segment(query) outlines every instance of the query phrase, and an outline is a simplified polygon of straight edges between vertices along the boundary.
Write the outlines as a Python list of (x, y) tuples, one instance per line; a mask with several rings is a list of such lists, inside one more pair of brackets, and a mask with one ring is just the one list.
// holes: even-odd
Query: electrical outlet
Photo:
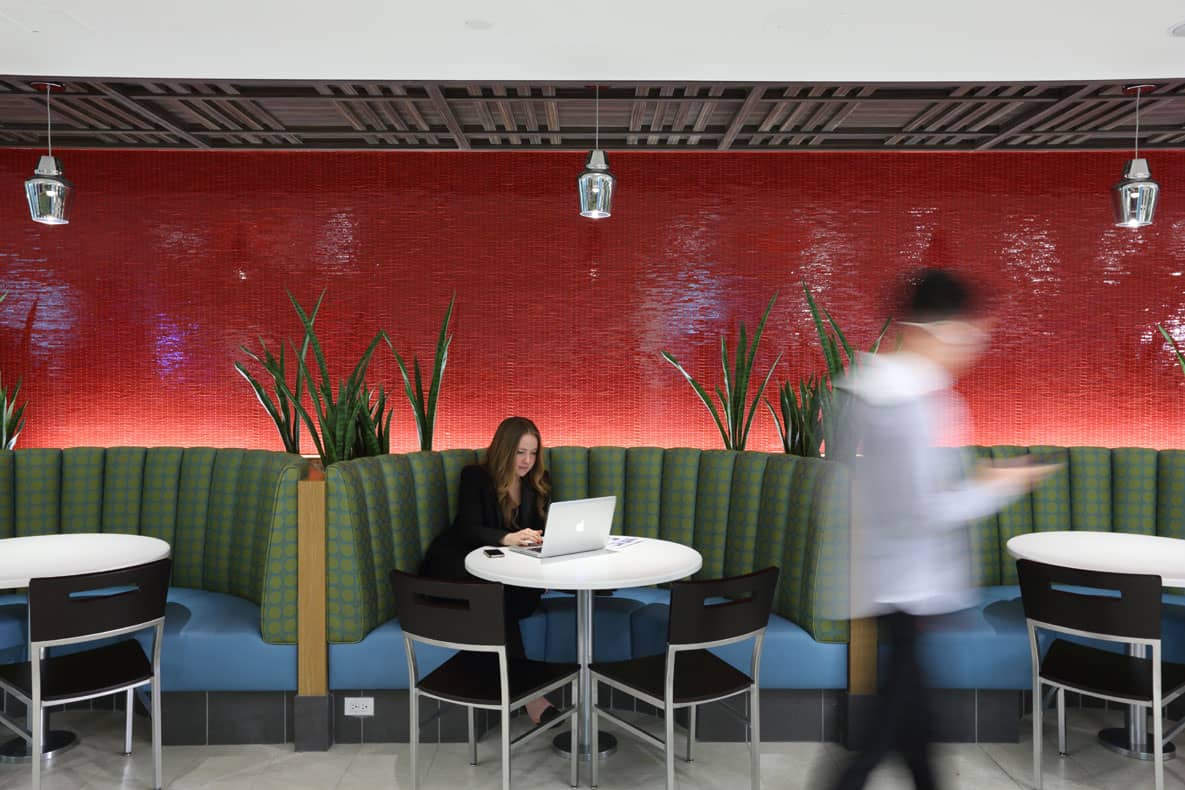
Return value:
[(374, 697), (346, 697), (344, 700), (344, 715), (350, 717), (369, 717), (374, 715)]

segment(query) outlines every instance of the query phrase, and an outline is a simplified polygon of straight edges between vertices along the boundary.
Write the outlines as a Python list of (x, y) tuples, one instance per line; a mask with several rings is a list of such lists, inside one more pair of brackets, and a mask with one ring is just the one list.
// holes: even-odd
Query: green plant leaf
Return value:
[(676, 359), (673, 355), (665, 351), (660, 351), (661, 356), (676, 368), (690, 384), (697, 395), (708, 409), (720, 433), (726, 449), (732, 449), (729, 436), (722, 422), (719, 414), (703, 387), (696, 381)]

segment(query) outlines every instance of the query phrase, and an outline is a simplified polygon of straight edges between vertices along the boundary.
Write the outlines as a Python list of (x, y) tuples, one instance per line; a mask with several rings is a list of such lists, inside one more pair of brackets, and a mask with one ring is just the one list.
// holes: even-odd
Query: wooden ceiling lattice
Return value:
[[(410, 150), (589, 149), (596, 135), (594, 86), (579, 84), (409, 82), (382, 81), (324, 82), (54, 79), (65, 83), (64, 91), (53, 95), (54, 142), (64, 148)], [(1133, 143), (1136, 104), (1122, 84), (1077, 82), (1012, 85), (838, 85), (695, 83), (603, 84), (599, 90), (600, 146), (610, 150), (1009, 150), (1124, 149)], [(45, 144), (45, 98), (31, 83), (47, 77), (0, 77), (0, 147), (38, 147)], [(1144, 149), (1185, 147), (1185, 80), (1158, 84), (1140, 103), (1140, 145)]]

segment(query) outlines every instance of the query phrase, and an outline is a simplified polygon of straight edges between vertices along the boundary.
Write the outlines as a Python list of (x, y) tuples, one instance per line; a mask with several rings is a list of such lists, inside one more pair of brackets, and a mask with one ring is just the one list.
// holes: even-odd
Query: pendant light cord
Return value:
[(47, 83), (46, 88), (47, 127), (48, 155), (52, 157), (52, 117), (50, 109), (51, 95), (51, 85)]
[(1139, 159), (1139, 112), (1140, 98), (1142, 90), (1142, 86), (1138, 86), (1136, 89), (1136, 103), (1135, 126), (1135, 138), (1134, 142), (1135, 146), (1135, 158)]
[(599, 84), (595, 86), (595, 115), (594, 148), (599, 150)]

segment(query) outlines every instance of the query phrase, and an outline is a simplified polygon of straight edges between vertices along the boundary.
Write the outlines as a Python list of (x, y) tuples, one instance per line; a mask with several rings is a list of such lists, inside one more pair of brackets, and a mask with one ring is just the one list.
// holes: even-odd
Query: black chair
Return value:
[[(447, 581), (420, 577), (394, 570), (391, 574), (396, 610), (403, 632), (408, 665), (410, 697), (410, 778), (412, 790), (418, 788), (419, 697), (426, 697), (467, 707), (470, 762), (477, 765), (474, 709), (499, 710), (501, 718), (500, 735), (503, 789), (510, 789), (510, 750), (567, 721), (576, 732), (578, 666), (571, 664), (541, 662), (507, 656), (502, 584)], [(511, 710), (530, 700), (566, 685), (570, 684), (573, 703), (554, 717), (511, 740), (509, 732)], [(450, 648), (460, 651), (427, 675), (419, 678), (414, 645), (418, 642)], [(570, 784), (575, 787), (578, 780), (577, 753), (573, 750), (570, 759)]]
[[(119, 570), (31, 580), (28, 590), (29, 655), (33, 660), (0, 666), (0, 688), (23, 702), (27, 709), (25, 728), (1, 713), (0, 721), (30, 742), (33, 790), (40, 788), (41, 755), (45, 734), (46, 708), (126, 692), (125, 753), (131, 754), (133, 690), (151, 684), (151, 714), (155, 788), (162, 788), (161, 719), (159, 664), (171, 561), (167, 559)], [(128, 638), (66, 655), (46, 657), (48, 648), (111, 639), (151, 627), (155, 630), (151, 660), (136, 639)]]
[[(749, 694), (748, 716), (739, 716), (748, 728), (751, 765), (751, 785), (756, 790), (760, 785), (759, 672), (763, 638), (769, 619), (779, 568), (771, 567), (750, 574), (716, 580), (672, 583), (667, 653), (617, 662), (595, 663), (591, 666), (593, 686), (592, 754), (599, 754), (598, 731), (600, 718), (605, 718), (646, 742), (664, 750), (666, 763), (666, 788), (674, 789), (674, 726), (676, 709), (688, 708), (687, 761), (692, 761), (697, 705)], [(660, 739), (598, 705), (597, 689), (600, 682), (663, 710), (666, 738)], [(712, 653), (707, 648), (753, 639), (749, 674), (745, 674)], [(597, 787), (598, 764), (594, 758), (591, 767), (591, 786)], [(730, 706), (723, 709), (736, 714)], [(722, 602), (708, 600), (722, 598)]]
[[(1043, 689), (1049, 686), (1056, 694), (1060, 754), (1066, 754), (1065, 717), (1065, 691), (1149, 708), (1153, 719), (1153, 746), (1156, 789), (1163, 790), (1163, 746), (1185, 727), (1181, 721), (1168, 734), (1164, 733), (1164, 707), (1185, 692), (1185, 665), (1161, 661), (1161, 611), (1162, 581), (1159, 576), (1091, 571), (1056, 566), (1023, 559), (1017, 562), (1023, 606), (1027, 622), (1033, 665), (1033, 732), (1034, 786), (1042, 787)], [(1128, 655), (1055, 637), (1043, 654), (1037, 632), (1042, 631), (1128, 644)], [(1151, 647), (1151, 658), (1146, 657), (1146, 648)]]

